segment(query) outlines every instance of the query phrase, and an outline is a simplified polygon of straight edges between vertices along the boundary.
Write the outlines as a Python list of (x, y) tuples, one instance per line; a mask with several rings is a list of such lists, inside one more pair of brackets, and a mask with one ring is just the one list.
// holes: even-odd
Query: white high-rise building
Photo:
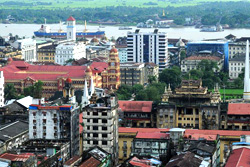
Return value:
[(4, 105), (4, 78), (3, 71), (0, 71), (0, 107), (3, 107)]
[(140, 33), (138, 29), (134, 32), (128, 32), (127, 37), (127, 61), (130, 62), (134, 62), (143, 63), (152, 62), (158, 65), (159, 65), (159, 69), (161, 72), (164, 68), (168, 67), (169, 58), (168, 53), (168, 41), (167, 34), (165, 33), (160, 32), (159, 33), (157, 29), (152, 33)]
[(76, 39), (76, 22), (75, 17), (74, 19), (71, 15), (67, 20), (67, 40), (71, 40), (75, 41)]
[(11, 46), (19, 50), (21, 50), (22, 54), (22, 59), (23, 59), (27, 62), (34, 62), (38, 60), (37, 58), (36, 51), (36, 41), (30, 38), (26, 38), (28, 39), (24, 39), (16, 40), (13, 44), (12, 42)]
[(85, 44), (81, 42), (76, 43), (74, 42), (66, 42), (68, 43), (63, 43), (58, 45), (56, 48), (55, 59), (55, 63), (62, 65), (66, 64), (67, 61), (71, 59), (77, 59), (75, 60), (82, 58), (86, 58), (86, 51)]
[(249, 42), (247, 39), (246, 46), (246, 52), (245, 65), (245, 69), (244, 84), (244, 88), (243, 99), (246, 100), (250, 100), (250, 83), (249, 68), (249, 46), (248, 48), (249, 44)]

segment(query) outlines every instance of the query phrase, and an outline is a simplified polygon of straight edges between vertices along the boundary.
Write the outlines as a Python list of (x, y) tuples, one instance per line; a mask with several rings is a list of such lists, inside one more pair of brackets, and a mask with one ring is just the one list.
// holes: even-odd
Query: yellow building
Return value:
[(132, 143), (138, 132), (145, 132), (150, 133), (161, 132), (165, 133), (169, 131), (169, 129), (165, 129), (151, 128), (135, 128), (123, 127), (119, 127), (119, 143), (118, 141), (119, 147), (119, 163), (120, 163), (124, 162), (128, 157), (129, 159), (132, 149)]
[(175, 89), (175, 93), (172, 93), (170, 86), (167, 88), (162, 96), (162, 102), (157, 107), (157, 128), (172, 128), (176, 127), (183, 128), (210, 129), (219, 129), (219, 121), (220, 103), (221, 99), (219, 91), (217, 85), (213, 93), (208, 91), (207, 87), (202, 87), (202, 80), (183, 80), (180, 87)]
[(37, 53), (38, 61), (41, 62), (50, 62), (54, 63), (55, 61), (55, 55), (56, 47), (57, 45), (53, 43), (51, 43), (51, 44), (43, 46), (38, 47)]

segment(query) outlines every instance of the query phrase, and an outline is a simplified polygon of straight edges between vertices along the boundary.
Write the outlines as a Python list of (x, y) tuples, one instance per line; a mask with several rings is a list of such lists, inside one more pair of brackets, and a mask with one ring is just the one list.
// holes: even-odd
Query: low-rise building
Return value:
[(10, 166), (27, 167), (36, 167), (37, 165), (37, 160), (35, 154), (25, 154), (27, 153), (17, 154), (5, 153), (0, 155), (0, 165), (5, 162), (6, 163), (7, 161)]
[(10, 150), (18, 147), (19, 146), (28, 139), (29, 124), (27, 122), (17, 121), (13, 123), (11, 123), (1, 128), (0, 129), (0, 154), (8, 150)]
[(152, 121), (151, 123), (152, 116), (151, 111), (152, 113), (152, 109), (153, 101), (118, 101), (119, 106), (122, 112), (123, 112), (124, 118), (122, 126), (127, 127), (148, 127), (146, 128), (152, 127)]
[(133, 141), (131, 155), (143, 156), (147, 156), (149, 155), (155, 157), (159, 159), (163, 159), (167, 157), (169, 155), (170, 151), (170, 135), (166, 133), (161, 133), (157, 132), (151, 133), (142, 132), (138, 132), (136, 136)]
[(240, 148), (233, 150), (230, 155), (225, 165), (225, 167), (240, 167), (249, 166), (249, 161), (250, 149), (248, 148)]
[(189, 57), (188, 57), (181, 61), (181, 70), (182, 72), (187, 73), (191, 70), (198, 69), (198, 67), (199, 63), (203, 60), (214, 61), (217, 65), (218, 69), (213, 69), (214, 72), (218, 72), (222, 70), (223, 69), (223, 65), (224, 61), (223, 58), (215, 56), (191, 56)]
[(76, 43), (72, 42), (66, 42), (68, 43), (63, 43), (59, 44), (56, 48), (55, 59), (55, 63), (62, 65), (68, 64), (67, 63), (67, 61), (70, 60), (75, 59), (86, 58), (86, 51), (85, 44), (81, 42)]

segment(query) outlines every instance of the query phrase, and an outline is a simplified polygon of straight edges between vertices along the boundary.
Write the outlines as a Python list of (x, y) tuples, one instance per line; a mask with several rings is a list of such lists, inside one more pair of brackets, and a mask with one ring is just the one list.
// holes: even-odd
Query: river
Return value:
[[(237, 38), (244, 37), (249, 37), (250, 35), (250, 29), (227, 29), (221, 32), (200, 32), (200, 30), (193, 27), (184, 27), (182, 28), (177, 28), (159, 29), (159, 32), (167, 32), (169, 38), (180, 38), (191, 40), (198, 40), (209, 39), (222, 38), (230, 34), (234, 34)], [(33, 36), (33, 32), (38, 30), (39, 29), (41, 25), (37, 24), (0, 24), (0, 36), (6, 36), (10, 33), (14, 34), (12, 35), (17, 35), (21, 37), (25, 36), (26, 37), (31, 37)], [(107, 37), (110, 38), (113, 36), (116, 38), (121, 36), (125, 36), (127, 35), (127, 31), (135, 31), (136, 27), (131, 27), (134, 29), (130, 30), (118, 30), (118, 26), (107, 26), (104, 28), (99, 29), (105, 31)], [(52, 31), (58, 31), (59, 27), (59, 24), (49, 24), (51, 28)], [(86, 27), (90, 31), (97, 31), (99, 28), (99, 26), (90, 26), (90, 25)], [(83, 31), (84, 29), (84, 25), (76, 25), (77, 31)], [(152, 29), (142, 29), (139, 31), (144, 32), (153, 32), (155, 28), (150, 28)], [(63, 25), (61, 29), (66, 30), (66, 25)]]

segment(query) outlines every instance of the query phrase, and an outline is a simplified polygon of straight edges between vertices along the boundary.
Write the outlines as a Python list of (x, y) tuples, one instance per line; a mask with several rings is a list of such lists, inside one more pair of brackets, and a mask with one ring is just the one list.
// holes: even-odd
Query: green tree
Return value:
[(133, 93), (136, 94), (137, 94), (145, 88), (143, 86), (139, 84), (135, 84), (132, 88), (133, 89)]
[(168, 85), (169, 84), (171, 84), (172, 89), (174, 89), (180, 85), (181, 81), (181, 71), (179, 67), (175, 66), (173, 66), (173, 67), (169, 69), (165, 69), (160, 73), (159, 77), (159, 81), (164, 83)]
[(195, 69), (191, 70), (188, 72), (189, 73), (182, 77), (185, 79), (190, 79), (197, 80), (202, 78), (203, 76), (203, 74), (201, 70), (198, 70)]
[(117, 95), (119, 100), (129, 100), (131, 97), (132, 93), (133, 89), (132, 91), (132, 86), (127, 85), (123, 84), (122, 84), (116, 92)]
[(39, 80), (39, 81), (34, 84), (34, 92), (33, 97), (36, 98), (42, 98), (42, 93), (43, 87), (42, 89), (43, 85), (43, 82)]
[(157, 82), (157, 80), (156, 76), (149, 75), (148, 78), (148, 83), (150, 83), (150, 84), (154, 82)]
[(186, 58), (186, 54), (185, 50), (182, 50), (180, 53), (180, 61), (184, 60)]
[(6, 84), (4, 90), (4, 94), (5, 100), (17, 99), (18, 95), (14, 86), (14, 84)]

